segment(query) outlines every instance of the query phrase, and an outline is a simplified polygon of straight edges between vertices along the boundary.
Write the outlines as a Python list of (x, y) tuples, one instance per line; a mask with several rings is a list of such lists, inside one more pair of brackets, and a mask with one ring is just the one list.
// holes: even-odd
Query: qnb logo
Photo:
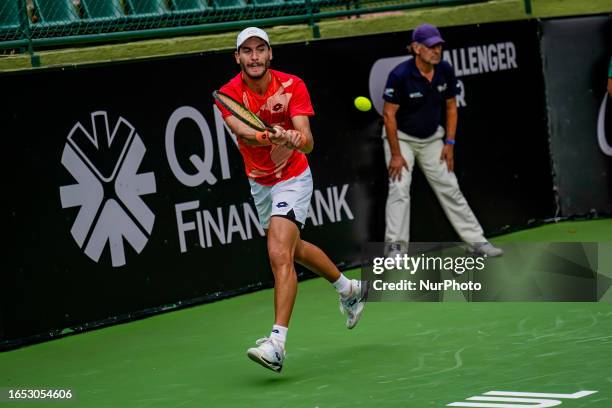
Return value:
[(485, 392), (482, 396), (476, 396), (467, 398), (468, 402), (454, 402), (446, 405), (452, 407), (497, 408), (545, 408), (554, 407), (562, 404), (562, 399), (576, 400), (597, 393), (597, 391), (581, 391), (571, 394), (544, 393), (522, 392), (495, 391)]
[(63, 152), (61, 162), (77, 183), (60, 187), (60, 193), (62, 208), (80, 207), (71, 229), (72, 236), (88, 257), (98, 263), (107, 243), (109, 244), (112, 266), (118, 267), (126, 264), (124, 239), (139, 253), (143, 250), (152, 231), (155, 216), (140, 197), (157, 191), (153, 172), (137, 174), (146, 151), (145, 145), (133, 126), (124, 119), (120, 117), (111, 130), (106, 112), (100, 111), (91, 114), (91, 127), (87, 128), (80, 123), (75, 124), (68, 136)]

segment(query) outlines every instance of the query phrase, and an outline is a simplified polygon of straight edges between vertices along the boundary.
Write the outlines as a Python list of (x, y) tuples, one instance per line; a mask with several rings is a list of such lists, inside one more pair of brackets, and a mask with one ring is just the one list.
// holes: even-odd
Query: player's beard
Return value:
[(270, 60), (269, 60), (264, 63), (264, 69), (262, 73), (258, 75), (253, 75), (249, 74), (247, 70), (247, 66), (244, 63), (240, 62), (241, 70), (242, 68), (243, 73), (253, 80), (258, 80), (264, 77), (267, 73), (270, 66)]

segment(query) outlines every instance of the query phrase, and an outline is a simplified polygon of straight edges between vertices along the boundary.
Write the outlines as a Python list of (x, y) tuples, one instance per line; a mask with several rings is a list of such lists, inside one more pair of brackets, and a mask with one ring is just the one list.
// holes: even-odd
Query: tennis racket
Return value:
[(272, 127), (268, 125), (243, 105), (228, 95), (217, 90), (213, 92), (213, 97), (225, 108), (229, 111), (238, 119), (255, 130), (262, 132), (267, 130), (272, 133), (276, 133), (276, 130)]

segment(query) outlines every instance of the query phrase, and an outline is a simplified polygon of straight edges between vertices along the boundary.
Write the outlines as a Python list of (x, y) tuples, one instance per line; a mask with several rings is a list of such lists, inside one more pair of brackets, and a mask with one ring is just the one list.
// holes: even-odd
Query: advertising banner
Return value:
[[(35, 335), (54, 336), (102, 322), (116, 322), (145, 314), (272, 286), (264, 233), (259, 225), (235, 139), (214, 106), (211, 94), (239, 71), (231, 52), (213, 52), (182, 57), (77, 68), (66, 68), (0, 76), (3, 93), (0, 126), (6, 149), (3, 171), (8, 181), (4, 192), (9, 240), (8, 267), (1, 280), (0, 345), (6, 346)], [(464, 194), (488, 235), (523, 227), (554, 213), (536, 23), (519, 22), (445, 29), (447, 46), (444, 56), (453, 63), (463, 90), (459, 98), (459, 126), (456, 153), (456, 171)], [(358, 265), (361, 243), (383, 239), (387, 176), (381, 147), (380, 87), (394, 63), (404, 58), (409, 33), (397, 33), (274, 46), (273, 68), (300, 76), (307, 84), (316, 114), (311, 121), (316, 146), (309, 158), (315, 189), (302, 237), (322, 247), (342, 269)], [(450, 241), (456, 236), (423, 178), (416, 176), (412, 188), (413, 239), (421, 241)], [(356, 111), (352, 101), (358, 95), (370, 96), (376, 108), (368, 112)]]
[(559, 197), (560, 215), (567, 216), (604, 213), (612, 214), (612, 104), (606, 90), (609, 66), (612, 55), (612, 19), (606, 15), (546, 21), (542, 22), (542, 49), (550, 125), (552, 161), (555, 175), (555, 188)]

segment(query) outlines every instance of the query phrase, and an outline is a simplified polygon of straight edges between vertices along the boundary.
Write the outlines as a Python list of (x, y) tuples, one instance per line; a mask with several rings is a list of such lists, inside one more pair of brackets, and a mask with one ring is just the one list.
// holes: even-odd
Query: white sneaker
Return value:
[(347, 315), (346, 325), (348, 329), (352, 329), (358, 323), (364, 308), (368, 290), (367, 282), (363, 282), (364, 286), (362, 286), (362, 282), (354, 279), (351, 282), (351, 294), (346, 298), (340, 297), (340, 310), (342, 313)]
[(385, 249), (386, 257), (389, 258), (394, 258), (398, 255), (400, 255), (401, 256), (408, 252), (404, 250), (402, 243), (387, 243)]
[(504, 252), (502, 249), (494, 246), (488, 242), (482, 243), (477, 243), (470, 245), (469, 250), (472, 254), (481, 256), (496, 257), (502, 256)]
[(278, 342), (270, 338), (264, 337), (256, 341), (257, 347), (249, 348), (247, 352), (248, 357), (255, 362), (275, 372), (280, 373), (282, 369), (283, 363), (285, 356), (285, 350)]

